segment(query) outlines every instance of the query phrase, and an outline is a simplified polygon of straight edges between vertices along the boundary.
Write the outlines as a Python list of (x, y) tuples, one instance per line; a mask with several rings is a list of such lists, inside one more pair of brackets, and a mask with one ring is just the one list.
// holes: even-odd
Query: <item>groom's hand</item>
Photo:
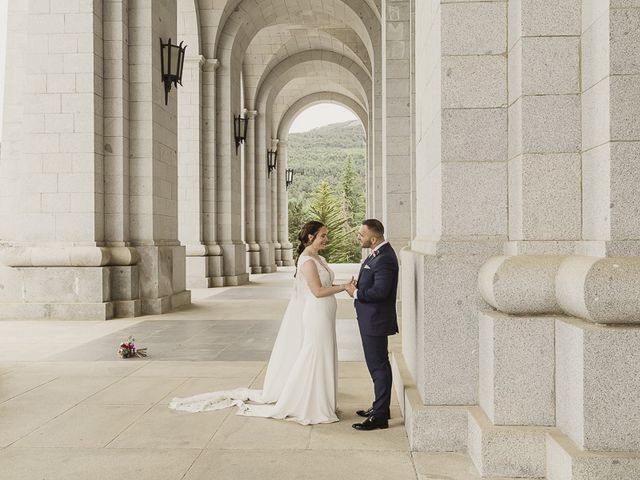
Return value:
[(348, 284), (346, 288), (346, 292), (350, 295), (349, 296), (353, 298), (354, 297), (354, 293), (356, 289), (355, 283), (353, 282), (352, 282)]

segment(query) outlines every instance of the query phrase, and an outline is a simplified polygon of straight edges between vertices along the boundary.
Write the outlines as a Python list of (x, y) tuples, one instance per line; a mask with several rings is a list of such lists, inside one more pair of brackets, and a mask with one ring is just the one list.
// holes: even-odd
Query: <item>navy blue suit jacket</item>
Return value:
[(390, 244), (385, 244), (379, 250), (377, 256), (372, 256), (366, 260), (361, 267), (357, 285), (357, 298), (354, 302), (360, 331), (363, 335), (378, 336), (386, 336), (398, 333), (396, 302), (399, 268), (396, 254)]

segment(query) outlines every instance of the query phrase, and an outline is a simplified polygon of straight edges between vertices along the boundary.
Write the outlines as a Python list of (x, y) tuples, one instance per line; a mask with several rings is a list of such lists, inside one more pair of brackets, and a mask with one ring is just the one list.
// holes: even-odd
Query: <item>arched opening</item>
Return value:
[(297, 235), (302, 225), (308, 220), (318, 220), (329, 226), (330, 240), (324, 255), (330, 263), (351, 263), (360, 261), (361, 250), (356, 240), (356, 231), (366, 212), (366, 131), (361, 119), (355, 112), (338, 103), (325, 101), (311, 104), (296, 114), (284, 136), (287, 140), (287, 167), (293, 171), (293, 182), (288, 188), (289, 241), (297, 246)]

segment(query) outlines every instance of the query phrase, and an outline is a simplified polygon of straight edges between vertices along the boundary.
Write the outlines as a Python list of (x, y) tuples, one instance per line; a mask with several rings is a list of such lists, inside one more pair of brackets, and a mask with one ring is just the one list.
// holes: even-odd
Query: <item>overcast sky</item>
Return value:
[(294, 133), (307, 131), (317, 127), (335, 123), (338, 123), (356, 119), (354, 113), (344, 107), (334, 104), (317, 104), (303, 111), (295, 120), (290, 128), (290, 132)]
[[(334, 123), (338, 123), (356, 119), (355, 115), (349, 110), (338, 105), (332, 104), (319, 104), (309, 108), (301, 113), (292, 124), (290, 132), (304, 132), (320, 126)], [(8, 0), (0, 0), (0, 106), (3, 106), (4, 84), (5, 58), (7, 9)], [(2, 120), (3, 108), (0, 108), (0, 142), (2, 138)]]
[(0, 0), (0, 142), (2, 138), (2, 129), (3, 107), (2, 109), (4, 94), (4, 82), (5, 60), (5, 50), (7, 34), (6, 33), (7, 11), (8, 0)]

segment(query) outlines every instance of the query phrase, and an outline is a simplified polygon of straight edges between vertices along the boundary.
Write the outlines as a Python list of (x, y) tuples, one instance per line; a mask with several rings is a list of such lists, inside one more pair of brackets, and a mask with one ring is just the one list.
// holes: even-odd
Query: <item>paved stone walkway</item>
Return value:
[[(284, 269), (278, 274), (253, 276), (249, 286), (193, 291), (193, 306), (167, 315), (103, 322), (11, 321), (0, 322), (0, 480), (114, 479), (157, 480), (364, 479), (477, 479), (466, 455), (410, 453), (396, 398), (393, 402), (391, 428), (385, 431), (357, 432), (350, 427), (358, 418), (353, 411), (371, 404), (372, 387), (364, 362), (351, 301), (343, 294), (339, 300), (337, 331), (339, 346), (339, 423), (305, 427), (291, 422), (235, 416), (235, 409), (197, 414), (171, 411), (166, 406), (172, 397), (238, 387), (261, 387), (268, 357), (288, 298), (292, 269)], [(117, 345), (132, 334), (140, 345), (148, 346), (149, 358), (121, 360), (116, 357)], [(350, 278), (358, 266), (336, 266), (340, 280)]]

